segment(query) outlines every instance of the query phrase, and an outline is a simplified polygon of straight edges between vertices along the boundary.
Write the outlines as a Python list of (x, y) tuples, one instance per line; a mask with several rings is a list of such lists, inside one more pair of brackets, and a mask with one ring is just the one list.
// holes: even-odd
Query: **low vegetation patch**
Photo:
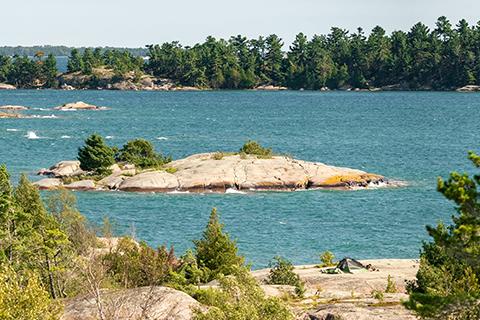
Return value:
[(289, 285), (295, 287), (295, 292), (299, 298), (304, 296), (305, 290), (303, 281), (301, 281), (299, 276), (293, 271), (294, 267), (292, 263), (286, 259), (279, 256), (276, 256), (270, 263), (270, 270), (269, 275), (267, 281), (268, 284), (283, 285)]
[(334, 261), (335, 257), (333, 253), (329, 251), (325, 251), (320, 255), (320, 259), (321, 263), (317, 266), (321, 268), (324, 267), (328, 267), (335, 266), (336, 264)]
[(240, 150), (240, 154), (252, 155), (256, 155), (257, 157), (267, 159), (272, 157), (273, 156), (272, 149), (263, 147), (257, 142), (252, 140), (249, 140), (244, 144)]

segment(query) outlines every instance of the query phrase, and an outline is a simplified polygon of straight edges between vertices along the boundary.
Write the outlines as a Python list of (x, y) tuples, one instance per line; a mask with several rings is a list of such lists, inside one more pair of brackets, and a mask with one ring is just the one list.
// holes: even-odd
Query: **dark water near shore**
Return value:
[[(0, 163), (6, 163), (16, 179), (20, 172), (32, 173), (63, 159), (75, 159), (77, 149), (91, 132), (109, 136), (108, 143), (118, 145), (136, 137), (151, 139), (159, 150), (178, 158), (194, 153), (221, 150), (236, 150), (248, 139), (255, 139), (279, 152), (291, 154), (296, 158), (361, 169), (407, 182), (409, 186), (401, 188), (354, 191), (309, 191), (290, 193), (269, 193), (210, 195), (188, 194), (143, 194), (86, 192), (77, 194), (79, 208), (90, 219), (100, 223), (105, 215), (115, 219), (119, 232), (126, 232), (133, 228), (137, 236), (153, 245), (174, 245), (179, 253), (191, 246), (191, 240), (199, 237), (213, 205), (218, 208), (229, 233), (238, 240), (240, 250), (255, 267), (263, 267), (275, 255), (284, 255), (296, 263), (315, 263), (320, 252), (329, 249), (339, 256), (348, 255), (359, 258), (416, 257), (422, 240), (427, 238), (423, 225), (449, 219), (454, 207), (435, 191), (437, 175), (445, 176), (452, 170), (471, 170), (465, 154), (470, 148), (479, 151), (480, 123), (480, 94), (427, 93), (270, 92), (192, 92), (28, 91), (0, 91), (0, 105), (9, 104), (24, 105), (37, 108), (26, 113), (57, 118), (0, 120)], [(111, 107), (109, 111), (60, 112), (47, 109), (57, 105), (78, 100)], [(34, 132), (40, 139), (26, 138), (28, 131)]]

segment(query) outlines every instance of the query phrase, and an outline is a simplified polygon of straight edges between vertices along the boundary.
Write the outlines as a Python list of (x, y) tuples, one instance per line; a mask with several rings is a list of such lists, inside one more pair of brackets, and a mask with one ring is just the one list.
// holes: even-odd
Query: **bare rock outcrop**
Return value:
[(15, 86), (8, 84), (4, 83), (0, 83), (0, 90), (15, 90), (16, 88)]
[(109, 109), (105, 107), (101, 107), (85, 103), (86, 102), (79, 101), (78, 102), (63, 104), (65, 105), (58, 106), (53, 109), (58, 110), (65, 111), (78, 110), (105, 110)]
[[(195, 309), (200, 308), (200, 304), (194, 299), (185, 293), (166, 287), (143, 287), (134, 289), (120, 290), (101, 290), (101, 298), (104, 314), (109, 319), (126, 320), (133, 319), (180, 320), (188, 320), (193, 319)], [(98, 319), (98, 314), (99, 310), (96, 303), (96, 299), (92, 296), (86, 296), (65, 301), (64, 313), (60, 320), (91, 320)]]
[[(93, 185), (93, 181), (83, 184), (76, 183), (72, 188), (81, 189), (90, 189), (94, 188), (125, 191), (152, 192), (188, 191), (195, 192), (225, 192), (233, 190), (272, 191), (291, 191), (316, 188), (337, 189), (367, 188), (385, 181), (383, 176), (353, 169), (331, 166), (320, 163), (297, 160), (284, 156), (276, 156), (266, 159), (251, 155), (228, 154), (218, 159), (213, 152), (194, 155), (169, 163), (170, 170), (147, 171), (138, 173), (135, 168), (128, 165), (113, 165), (111, 175), (104, 178)], [(60, 178), (75, 176), (82, 174), (78, 161), (63, 161), (48, 169), (39, 170), (39, 174)]]
[(49, 190), (56, 189), (64, 185), (61, 179), (57, 178), (44, 178), (46, 179), (42, 179), (33, 183), (35, 185), (41, 190)]
[(71, 161), (63, 161), (59, 162), (48, 169), (40, 169), (37, 173), (38, 175), (42, 175), (59, 178), (77, 176), (85, 173), (80, 167), (80, 162), (75, 160)]
[(64, 186), (66, 189), (75, 190), (79, 190), (83, 191), (90, 190), (94, 190), (96, 189), (96, 185), (95, 181), (91, 180), (79, 180), (81, 181), (76, 181), (69, 184), (64, 185)]
[(461, 92), (480, 92), (480, 86), (478, 85), (469, 85), (456, 89), (456, 91)]
[(10, 105), (2, 105), (4, 106), (0, 106), (0, 110), (28, 110), (29, 108), (24, 106)]

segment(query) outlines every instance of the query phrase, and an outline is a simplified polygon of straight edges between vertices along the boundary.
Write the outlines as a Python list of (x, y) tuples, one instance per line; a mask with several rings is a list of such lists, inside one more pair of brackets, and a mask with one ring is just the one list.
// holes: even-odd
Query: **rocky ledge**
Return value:
[(261, 191), (290, 191), (310, 189), (344, 189), (367, 188), (388, 182), (383, 176), (353, 169), (331, 166), (320, 163), (297, 160), (284, 156), (276, 156), (266, 159), (261, 159), (251, 155), (243, 156), (235, 154), (219, 157), (217, 153), (204, 153), (171, 162), (165, 170), (150, 170), (144, 171), (136, 170), (133, 165), (112, 165), (112, 174), (98, 181), (94, 181), (89, 175), (81, 170), (78, 161), (63, 161), (48, 169), (41, 169), (38, 174), (50, 177), (36, 182), (40, 189), (52, 189), (60, 187), (78, 190), (114, 190), (140, 192), (210, 192)]
[(94, 106), (96, 105), (91, 105), (81, 101), (77, 101), (79, 102), (69, 103), (53, 108), (55, 110), (67, 111), (74, 110), (108, 110), (108, 108), (104, 107)]
[(16, 118), (14, 119), (22, 118), (26, 118), (27, 116), (18, 113), (8, 112), (1, 112), (0, 110), (0, 119), (7, 118)]

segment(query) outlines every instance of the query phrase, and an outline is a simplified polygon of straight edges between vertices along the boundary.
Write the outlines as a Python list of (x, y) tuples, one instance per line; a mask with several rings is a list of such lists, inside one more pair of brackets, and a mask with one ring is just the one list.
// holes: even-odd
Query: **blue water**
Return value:
[[(358, 258), (417, 257), (422, 240), (428, 239), (424, 225), (446, 220), (454, 213), (453, 204), (443, 199), (435, 190), (437, 176), (447, 176), (451, 170), (472, 170), (466, 158), (467, 149), (479, 150), (480, 116), (480, 94), (431, 93), (275, 92), (131, 92), (97, 91), (18, 91), (0, 91), (0, 104), (17, 104), (40, 108), (50, 108), (63, 103), (80, 100), (113, 109), (106, 111), (63, 112), (48, 110), (32, 110), (27, 113), (42, 115), (57, 115), (57, 119), (0, 119), (0, 163), (6, 163), (16, 180), (20, 172), (34, 173), (38, 169), (64, 159), (74, 159), (78, 148), (89, 134), (96, 132), (110, 137), (108, 144), (120, 145), (129, 139), (140, 137), (152, 140), (158, 150), (178, 158), (194, 153), (221, 150), (236, 150), (248, 139), (255, 139), (281, 153), (287, 153), (301, 159), (361, 169), (408, 182), (408, 186), (401, 188), (354, 191), (309, 191), (290, 193), (270, 193), (211, 195), (138, 194), (114, 192), (107, 193), (93, 192), (77, 193), (79, 209), (91, 220), (99, 224), (105, 215), (115, 220), (118, 232), (135, 232), (136, 236), (154, 245), (174, 245), (178, 254), (192, 246), (191, 240), (199, 238), (213, 206), (217, 207), (229, 233), (238, 240), (240, 251), (254, 267), (264, 267), (274, 255), (282, 255), (297, 263), (316, 263), (322, 250), (330, 250), (340, 257), (346, 255)], [(41, 139), (30, 140), (25, 137), (28, 131), (34, 131)]]

